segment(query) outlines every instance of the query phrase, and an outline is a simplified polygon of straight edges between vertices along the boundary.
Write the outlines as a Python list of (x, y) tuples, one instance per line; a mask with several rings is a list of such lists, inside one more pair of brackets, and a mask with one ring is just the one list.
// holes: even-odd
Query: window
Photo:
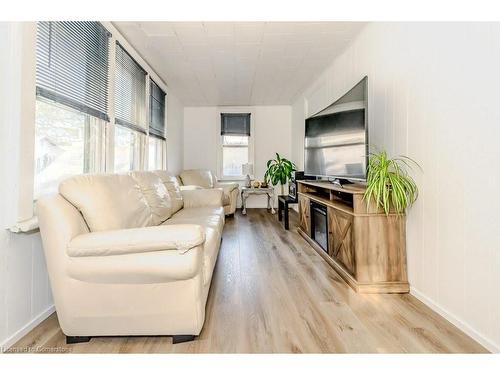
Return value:
[[(86, 21), (70, 21), (54, 22), (45, 21), (37, 23), (36, 68), (36, 95), (34, 197), (56, 192), (60, 181), (75, 174), (113, 171), (120, 173), (133, 170), (166, 168), (166, 140), (165, 136), (166, 96), (160, 85), (153, 81), (142, 67), (108, 31), (100, 22)], [(113, 113), (109, 108), (109, 98), (114, 98)], [(110, 88), (110, 73), (115, 77), (114, 86)], [(114, 56), (112, 46), (116, 49), (115, 61), (110, 61), (110, 56)], [(105, 161), (111, 159), (115, 162), (110, 164)], [(109, 133), (112, 139), (105, 139)], [(110, 125), (110, 117), (114, 123)]]
[(155, 137), (149, 137), (148, 151), (149, 149), (148, 160), (148, 170), (166, 169), (166, 141)]
[(36, 199), (42, 195), (49, 194), (56, 191), (60, 181), (72, 175), (103, 170), (101, 163), (104, 158), (103, 136), (104, 124), (102, 120), (57, 103), (39, 99), (36, 104), (35, 149), (35, 165), (34, 198)]
[(133, 170), (140, 170), (143, 157), (144, 147), (143, 147), (145, 136), (142, 132), (135, 131), (129, 128), (117, 125), (115, 128), (114, 149), (115, 147), (114, 168), (114, 173), (122, 173)]
[(150, 82), (150, 122), (149, 133), (165, 140), (165, 98), (166, 94), (161, 89), (152, 79)]
[(36, 74), (36, 90), (37, 96), (35, 130), (35, 176), (34, 195), (35, 199), (41, 195), (56, 191), (59, 181), (74, 174), (102, 171), (104, 147), (103, 136), (105, 124), (108, 120), (108, 77), (109, 63), (108, 58), (110, 33), (99, 23), (100, 22), (38, 22), (37, 27)]
[(150, 116), (148, 150), (149, 150), (148, 159), (148, 169), (151, 170), (162, 169), (166, 168), (166, 151), (165, 128), (165, 99), (166, 95), (162, 89), (152, 80), (150, 82), (150, 98), (149, 102), (150, 108)]
[(222, 159), (221, 172), (223, 178), (240, 178), (243, 176), (242, 165), (248, 163), (250, 158), (250, 113), (222, 113), (221, 116)]
[(115, 172), (124, 172), (136, 169), (141, 169), (146, 130), (146, 83), (147, 75), (143, 68), (129, 55), (117, 41), (116, 49), (115, 112), (115, 161)]
[(243, 174), (242, 169), (242, 165), (249, 162), (248, 142), (250, 137), (246, 136), (223, 136), (222, 147), (223, 148), (222, 157), (223, 162), (222, 169), (222, 175), (225, 177), (241, 177)]

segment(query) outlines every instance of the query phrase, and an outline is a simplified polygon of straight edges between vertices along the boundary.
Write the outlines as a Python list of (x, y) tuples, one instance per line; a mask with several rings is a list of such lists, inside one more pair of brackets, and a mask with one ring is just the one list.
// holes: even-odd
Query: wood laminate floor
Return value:
[(207, 305), (206, 322), (200, 335), (195, 341), (173, 345), (171, 337), (111, 337), (95, 338), (87, 343), (66, 345), (64, 336), (59, 327), (56, 314), (52, 315), (12, 347), (13, 351), (34, 348), (39, 352), (108, 353), (301, 353), (430, 353), (464, 353), (486, 352), (484, 348), (411, 295), (368, 295), (356, 294), (320, 256), (295, 231), (297, 216), (291, 213), (291, 231), (285, 231), (275, 216), (263, 209), (249, 209), (246, 217), (237, 212), (234, 218), (227, 219), (221, 248)]

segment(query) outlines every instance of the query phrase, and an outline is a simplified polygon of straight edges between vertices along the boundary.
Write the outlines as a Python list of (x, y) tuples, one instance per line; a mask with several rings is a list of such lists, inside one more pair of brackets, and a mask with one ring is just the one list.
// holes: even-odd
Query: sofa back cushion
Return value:
[(152, 218), (150, 225), (159, 225), (170, 217), (172, 213), (172, 200), (168, 191), (165, 185), (162, 181), (159, 176), (152, 172), (144, 171), (135, 171), (130, 173), (130, 174), (139, 185), (144, 196), (151, 210)]
[(170, 196), (171, 200), (171, 216), (178, 211), (183, 208), (183, 200), (182, 195), (180, 189), (179, 183), (176, 177), (171, 175), (171, 174), (164, 170), (158, 170), (153, 172), (161, 179), (167, 190)]
[(69, 178), (59, 185), (59, 193), (81, 212), (91, 232), (142, 227), (149, 225), (152, 220), (152, 213), (138, 183), (130, 175), (108, 174), (100, 175), (81, 175)]
[(204, 188), (214, 188), (214, 179), (211, 171), (207, 170), (185, 170), (180, 175), (183, 185), (193, 185), (200, 186)]

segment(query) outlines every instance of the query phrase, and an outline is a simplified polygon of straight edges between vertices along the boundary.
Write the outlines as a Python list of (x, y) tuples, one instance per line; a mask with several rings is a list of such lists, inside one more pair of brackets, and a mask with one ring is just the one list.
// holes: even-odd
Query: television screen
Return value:
[(357, 180), (365, 180), (368, 151), (367, 122), (367, 76), (364, 79), (334, 103), (320, 112), (307, 119), (305, 125), (305, 174), (317, 176)]

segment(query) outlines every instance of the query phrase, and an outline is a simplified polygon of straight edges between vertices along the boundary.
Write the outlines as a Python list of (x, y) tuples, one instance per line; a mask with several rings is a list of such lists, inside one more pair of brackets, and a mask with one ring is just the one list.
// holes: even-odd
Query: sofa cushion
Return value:
[(223, 189), (196, 189), (194, 190), (182, 190), (181, 192), (183, 199), (184, 204), (184, 208), (207, 207), (223, 207)]
[(59, 186), (59, 193), (81, 212), (91, 232), (99, 231), (143, 227), (148, 225), (152, 219), (152, 213), (139, 185), (130, 175), (110, 174), (100, 175), (78, 175), (63, 181)]
[(204, 188), (213, 188), (215, 182), (213, 176), (211, 172), (207, 170), (186, 170), (181, 173), (180, 177), (182, 181), (183, 185), (193, 185), (200, 186)]
[(183, 199), (181, 194), (180, 187), (179, 183), (176, 177), (171, 175), (171, 174), (164, 170), (157, 170), (153, 172), (161, 179), (165, 186), (170, 196), (172, 204), (172, 214), (173, 214), (180, 210), (183, 206)]
[(205, 228), (211, 228), (216, 230), (221, 236), (223, 230), (225, 218), (223, 208), (219, 207), (197, 207), (195, 208), (185, 208), (172, 216), (171, 218), (164, 223), (164, 225), (187, 224), (194, 224), (199, 225)]
[(150, 225), (158, 225), (169, 218), (172, 213), (172, 200), (168, 191), (165, 185), (162, 181), (159, 176), (152, 172), (142, 171), (135, 171), (130, 173), (130, 174), (139, 185), (143, 194), (145, 197), (148, 203), (152, 213), (152, 220)]
[(148, 252), (170, 250), (179, 250), (186, 251), (194, 247), (202, 244), (205, 240), (205, 230), (201, 226), (191, 224), (185, 225), (156, 226), (86, 233), (77, 236), (71, 240), (67, 247), (67, 254), (71, 257), (98, 256), (110, 256), (126, 254), (136, 254)]

